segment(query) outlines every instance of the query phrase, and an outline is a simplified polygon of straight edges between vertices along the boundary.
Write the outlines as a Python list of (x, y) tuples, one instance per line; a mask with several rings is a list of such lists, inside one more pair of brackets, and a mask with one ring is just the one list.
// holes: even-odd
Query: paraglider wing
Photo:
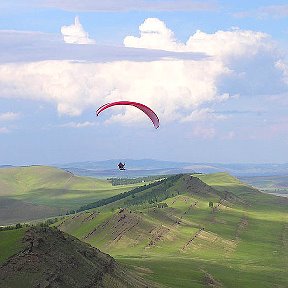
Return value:
[(156, 129), (159, 127), (159, 119), (155, 112), (151, 109), (145, 105), (140, 103), (128, 101), (118, 101), (116, 102), (108, 103), (102, 106), (96, 111), (96, 115), (98, 116), (104, 110), (113, 106), (120, 105), (128, 105), (133, 106), (139, 109), (145, 113), (151, 120), (153, 124)]

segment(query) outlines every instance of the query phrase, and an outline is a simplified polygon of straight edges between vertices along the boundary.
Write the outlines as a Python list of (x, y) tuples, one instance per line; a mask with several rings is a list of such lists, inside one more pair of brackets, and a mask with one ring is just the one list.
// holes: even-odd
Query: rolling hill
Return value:
[(96, 208), (78, 213), (72, 216), (67, 217), (57, 224), (58, 228), (110, 254), (121, 262), (143, 272), (147, 278), (170, 287), (280, 287), (287, 287), (288, 279), (287, 271), (288, 255), (288, 199), (264, 194), (224, 172), (208, 175), (176, 175), (149, 185), (122, 194), (120, 198), (112, 198), (103, 206), (93, 203)]
[(28, 167), (13, 167), (0, 169), (0, 225), (10, 224), (20, 222), (54, 216), (64, 213), (68, 210), (79, 208), (82, 205), (101, 199), (124, 192), (142, 184), (121, 185), (113, 186), (108, 180), (101, 180), (93, 178), (76, 176), (70, 172), (53, 167), (43, 166), (30, 166)]

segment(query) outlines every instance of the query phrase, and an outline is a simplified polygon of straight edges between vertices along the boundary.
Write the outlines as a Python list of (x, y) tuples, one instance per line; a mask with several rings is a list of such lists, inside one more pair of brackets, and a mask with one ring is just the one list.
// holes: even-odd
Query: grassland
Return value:
[(30, 219), (36, 219), (53, 216), (60, 213), (64, 213), (68, 210), (76, 209), (83, 205), (127, 191), (142, 184), (136, 184), (112, 186), (109, 181), (86, 177), (78, 177), (69, 172), (51, 167), (43, 166), (31, 166), (29, 167), (5, 168), (0, 168), (0, 225), (14, 223), (18, 221), (26, 221)]
[[(157, 208), (156, 204), (130, 205), (123, 209), (129, 201), (122, 200), (102, 208), (86, 211), (67, 218), (59, 224), (59, 228), (96, 247), (110, 254), (121, 262), (141, 273), (150, 279), (171, 287), (262, 287), (287, 287), (288, 279), (287, 267), (288, 259), (288, 199), (264, 194), (225, 173), (218, 173), (209, 175), (195, 175), (214, 190), (200, 184), (193, 178), (190, 182), (185, 178), (182, 182), (177, 180), (173, 186), (168, 188), (169, 198), (160, 201), (168, 206), (163, 208)], [(143, 197), (144, 191), (134, 197)], [(213, 202), (214, 208), (209, 207), (209, 202)]]
[(23, 248), (22, 237), (23, 237), (26, 230), (25, 228), (21, 228), (21, 229), (10, 230), (4, 231), (0, 231), (0, 252), (1, 250), (0, 257), (0, 265), (11, 256), (17, 253)]

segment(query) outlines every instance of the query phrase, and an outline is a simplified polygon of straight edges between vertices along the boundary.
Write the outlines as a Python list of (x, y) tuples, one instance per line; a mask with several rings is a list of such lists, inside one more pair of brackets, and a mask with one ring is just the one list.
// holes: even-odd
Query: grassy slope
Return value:
[[(118, 205), (110, 205), (99, 213), (95, 211), (88, 211), (75, 215), (74, 219), (68, 218), (61, 224), (60, 228), (95, 246), (119, 259), (123, 263), (141, 269), (147, 277), (172, 287), (206, 287), (209, 283), (215, 287), (258, 287), (286, 287), (288, 280), (287, 272), (288, 254), (288, 203), (285, 199), (263, 194), (225, 173), (219, 173), (208, 175), (196, 175), (204, 182), (219, 190), (232, 192), (235, 197), (233, 201), (223, 201), (213, 214), (208, 205), (208, 201), (219, 202), (219, 194), (211, 195), (191, 194), (181, 191), (182, 194), (166, 199), (167, 208), (156, 208), (130, 207), (121, 212), (115, 209)], [(173, 189), (177, 191), (186, 188), (178, 181)], [(199, 231), (202, 226), (205, 230)]]
[(21, 228), (21, 229), (14, 230), (0, 231), (0, 265), (11, 256), (17, 253), (23, 248), (22, 237), (23, 237), (26, 230), (25, 228)]
[(23, 200), (30, 203), (68, 209), (78, 208), (82, 205), (126, 191), (139, 185), (112, 186), (108, 181), (85, 177), (79, 177), (65, 171), (51, 167), (41, 166), (32, 166), (30, 167), (20, 167), (16, 168), (0, 169), (0, 196), (7, 197), (19, 200)]
[(44, 166), (30, 166), (31, 167), (4, 168), (0, 169), (0, 225), (4, 225), (51, 217), (64, 213), (68, 210), (77, 209), (81, 206), (89, 203), (121, 193), (143, 184), (136, 184), (112, 186), (109, 181), (86, 177), (79, 177), (60, 169)]

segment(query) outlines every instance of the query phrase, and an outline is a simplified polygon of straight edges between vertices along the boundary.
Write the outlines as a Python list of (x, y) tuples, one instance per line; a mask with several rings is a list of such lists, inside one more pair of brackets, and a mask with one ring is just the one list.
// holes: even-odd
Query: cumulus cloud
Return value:
[[(218, 75), (218, 90), (225, 94), (227, 91), (233, 95), (239, 94), (246, 95), (253, 93), (255, 95), (269, 93), (277, 91), (277, 93), (287, 89), (281, 78), (282, 71), (274, 64), (284, 57), (277, 49), (277, 46), (268, 34), (260, 32), (236, 28), (226, 31), (221, 30), (210, 34), (197, 30), (194, 34), (190, 36), (186, 43), (182, 43), (176, 40), (173, 32), (160, 20), (156, 18), (148, 18), (139, 26), (140, 36), (127, 36), (124, 40), (124, 44), (129, 47), (134, 47), (150, 49), (158, 49), (181, 52), (200, 52), (213, 57), (213, 64), (222, 65), (224, 73)], [(263, 83), (269, 82), (269, 87)]]
[(61, 28), (61, 32), (63, 36), (65, 43), (74, 44), (95, 44), (95, 40), (89, 38), (89, 36), (87, 32), (86, 32), (81, 24), (78, 15), (77, 17), (76, 15), (74, 24), (73, 24), (69, 26), (62, 26)]
[(140, 37), (131, 36), (127, 36), (124, 40), (124, 45), (127, 47), (141, 48), (154, 49), (158, 49), (172, 51), (181, 51), (185, 50), (185, 45), (178, 43), (175, 38), (174, 33), (167, 27), (165, 23), (157, 18), (147, 18), (144, 23), (139, 26)]
[(139, 11), (179, 11), (194, 11), (209, 10), (213, 10), (217, 9), (216, 1), (205, 1), (183, 0), (153, 0), (155, 1), (147, 0), (112, 0), (98, 1), (84, 0), (80, 1), (76, 0), (63, 0), (59, 1), (51, 0), (47, 0), (37, 4), (35, 2), (34, 5), (44, 6), (57, 8), (70, 11)]
[(10, 112), (6, 112), (4, 113), (0, 113), (0, 122), (12, 121), (18, 119), (19, 117), (19, 113)]
[[(194, 107), (206, 102), (217, 100), (217, 94), (216, 81), (217, 75), (226, 72), (223, 67), (212, 61), (178, 61), (172, 60), (168, 61), (139, 62), (119, 61), (108, 63), (76, 63), (65, 61), (45, 61), (33, 63), (9, 64), (0, 66), (0, 78), (1, 96), (49, 101), (55, 103), (60, 114), (79, 115), (85, 109), (89, 107), (95, 107), (114, 100), (128, 100), (142, 102), (152, 107), (165, 119), (181, 119), (181, 109), (189, 110)], [(134, 118), (131, 113), (131, 121)]]
[[(161, 20), (154, 18), (148, 18), (139, 26), (140, 36), (127, 36), (124, 40), (125, 49), (131, 49), (145, 51), (158, 51), (162, 56), (166, 53), (171, 53), (170, 57), (157, 58), (152, 61), (134, 61), (126, 58), (109, 61), (63, 61), (43, 61), (27, 63), (3, 63), (0, 67), (0, 84), (1, 92), (0, 97), (11, 97), (47, 101), (56, 104), (59, 114), (78, 115), (88, 108), (96, 109), (103, 103), (120, 100), (128, 100), (141, 102), (151, 107), (159, 115), (162, 124), (168, 121), (202, 121), (207, 118), (211, 121), (219, 120), (222, 116), (215, 113), (207, 107), (211, 103), (229, 100), (232, 94), (238, 94), (243, 95), (243, 86), (247, 87), (246, 95), (256, 95), (267, 89), (266, 82), (274, 88), (283, 80), (283, 69), (275, 64), (281, 60), (274, 43), (267, 34), (258, 32), (235, 29), (227, 31), (220, 31), (210, 34), (198, 31), (193, 34), (186, 43), (178, 41), (173, 32)], [(134, 123), (144, 119), (137, 109), (131, 109), (127, 107), (123, 109), (110, 109), (104, 118), (110, 117), (110, 121), (122, 121)], [(191, 55), (207, 53), (210, 57), (194, 59), (182, 57), (178, 58), (172, 55)], [(73, 48), (84, 45), (68, 45)], [(260, 73), (255, 73), (255, 69), (259, 69)], [(212, 136), (212, 128), (208, 134)]]
[(132, 47), (152, 49), (159, 49), (171, 51), (192, 52), (200, 52), (225, 60), (235, 57), (244, 56), (250, 58), (256, 55), (262, 50), (270, 50), (275, 49), (273, 42), (270, 40), (270, 36), (266, 33), (234, 28), (230, 31), (216, 31), (215, 33), (209, 34), (198, 30), (192, 35), (191, 35), (186, 43), (182, 43), (176, 40), (173, 32), (168, 28), (164, 22), (157, 18), (147, 18), (139, 27), (140, 37), (128, 36), (124, 39), (124, 45), (127, 47)]

